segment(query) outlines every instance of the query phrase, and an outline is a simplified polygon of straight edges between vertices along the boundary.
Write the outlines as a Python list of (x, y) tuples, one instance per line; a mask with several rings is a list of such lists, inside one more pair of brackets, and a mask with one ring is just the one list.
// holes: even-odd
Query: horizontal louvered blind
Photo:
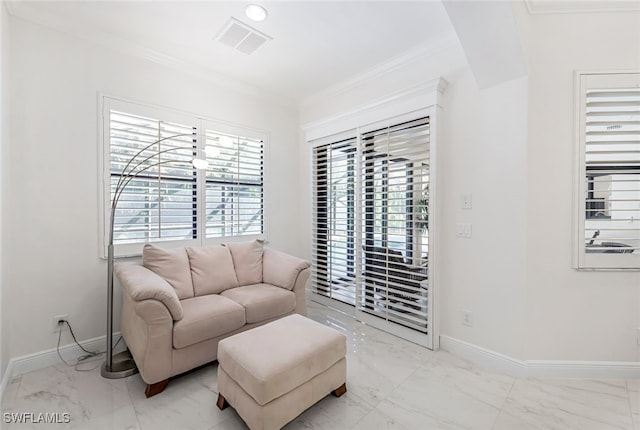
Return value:
[(586, 178), (586, 186), (584, 190), (585, 226), (584, 230), (585, 252), (593, 254), (624, 254), (640, 252), (640, 86), (613, 88), (587, 88), (585, 99), (584, 159)]
[(428, 332), (428, 198), (430, 167), (430, 134), (429, 117), (419, 119), (360, 134), (353, 137), (315, 146), (312, 158), (314, 184), (313, 195), (314, 216), (312, 289), (315, 293), (353, 306), (379, 321), (392, 322), (424, 333)]
[[(196, 126), (168, 122), (157, 119), (110, 110), (110, 155), (111, 177), (111, 200), (119, 181), (123, 181), (122, 172), (127, 166), (127, 172), (138, 175), (123, 191), (114, 218), (114, 244), (169, 240), (193, 239), (197, 237), (196, 224), (196, 173), (191, 163), (196, 147)], [(165, 137), (166, 139), (139, 153), (143, 148)], [(134, 162), (126, 166), (134, 156)]]
[[(102, 128), (101, 179), (104, 186), (101, 190), (101, 203), (103, 216), (100, 232), (100, 242), (103, 257), (107, 255), (111, 209), (116, 189), (120, 190), (114, 218), (114, 253), (117, 257), (139, 255), (141, 248), (140, 243), (164, 241), (166, 246), (200, 246), (228, 240), (266, 239), (264, 206), (265, 144), (269, 134), (252, 128), (245, 128), (164, 108), (145, 105), (104, 96), (102, 100)], [(206, 154), (208, 165), (201, 170), (194, 168), (194, 161), (202, 162)]]
[(314, 180), (313, 203), (314, 209), (313, 256), (312, 289), (317, 293), (355, 306), (356, 294), (355, 203), (355, 184), (356, 138), (346, 140), (313, 148), (313, 174)]
[(429, 149), (430, 133), (428, 117), (367, 133), (362, 136), (362, 184), (363, 230), (362, 241), (363, 259), (364, 309), (372, 314), (417, 330), (427, 332), (427, 255), (428, 237), (426, 204), (428, 193), (430, 154)]
[(258, 235), (263, 233), (264, 217), (263, 191), (264, 157), (264, 146), (263, 141), (258, 139), (222, 133), (217, 131), (207, 129), (205, 134), (206, 148), (209, 165), (206, 175), (206, 237), (217, 237)]

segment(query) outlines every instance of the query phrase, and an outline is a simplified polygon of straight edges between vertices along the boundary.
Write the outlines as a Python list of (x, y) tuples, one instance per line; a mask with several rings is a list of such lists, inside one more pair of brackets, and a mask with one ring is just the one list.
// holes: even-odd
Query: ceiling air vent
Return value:
[(215, 39), (228, 46), (246, 54), (251, 54), (254, 52), (266, 42), (273, 39), (271, 37), (266, 35), (234, 18), (230, 18), (230, 19), (216, 37)]

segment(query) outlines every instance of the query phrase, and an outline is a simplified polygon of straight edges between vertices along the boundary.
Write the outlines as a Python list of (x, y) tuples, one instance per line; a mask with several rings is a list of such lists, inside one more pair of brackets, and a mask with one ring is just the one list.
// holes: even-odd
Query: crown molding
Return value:
[(222, 74), (210, 68), (188, 61), (179, 59), (173, 56), (111, 35), (99, 37), (85, 37), (92, 42), (99, 44), (115, 51), (120, 52), (170, 68), (182, 73), (193, 76), (223, 87), (288, 108), (297, 108), (296, 104), (292, 99), (272, 93), (268, 91), (224, 74)]
[(431, 106), (439, 106), (439, 99), (449, 84), (443, 77), (438, 78), (429, 80), (379, 98), (368, 103), (357, 106), (347, 111), (306, 123), (301, 125), (301, 129), (305, 132), (307, 141), (311, 141), (319, 138), (328, 136), (360, 126), (366, 125), (389, 118), (396, 117), (399, 113), (403, 114), (420, 111)]
[(558, 14), (581, 13), (604, 13), (627, 12), (640, 11), (640, 2), (636, 1), (622, 0), (584, 0), (574, 1), (530, 0), (524, 0), (528, 12), (533, 15), (538, 14)]
[(352, 90), (357, 87), (391, 73), (404, 68), (419, 60), (433, 56), (454, 46), (457, 46), (459, 42), (455, 33), (449, 32), (436, 39), (423, 44), (376, 65), (348, 79), (328, 87), (314, 94), (303, 99), (299, 105), (301, 109), (325, 100), (337, 97)]
[(325, 99), (335, 97), (347, 92), (367, 82), (372, 81), (382, 76), (403, 68), (420, 59), (427, 58), (458, 44), (457, 35), (453, 32), (449, 32), (434, 40), (427, 42), (372, 67), (348, 79), (326, 88), (312, 95), (299, 100), (278, 94), (221, 73), (213, 69), (194, 62), (180, 59), (176, 57), (139, 44), (112, 34), (81, 31), (68, 28), (63, 29), (23, 13), (17, 5), (19, 1), (12, 1), (2, 0), (9, 14), (13, 17), (25, 20), (91, 43), (97, 44), (115, 51), (173, 69), (182, 73), (197, 77), (223, 87), (290, 109), (299, 109)]
[(151, 62), (174, 70), (189, 75), (252, 97), (290, 109), (297, 109), (297, 102), (291, 98), (276, 94), (256, 86), (237, 79), (191, 61), (183, 60), (176, 57), (111, 34), (80, 31), (66, 28), (62, 29), (21, 13), (19, 9), (14, 5), (15, 1), (3, 1), (9, 14), (13, 17), (37, 24), (75, 38), (102, 46), (113, 51)]

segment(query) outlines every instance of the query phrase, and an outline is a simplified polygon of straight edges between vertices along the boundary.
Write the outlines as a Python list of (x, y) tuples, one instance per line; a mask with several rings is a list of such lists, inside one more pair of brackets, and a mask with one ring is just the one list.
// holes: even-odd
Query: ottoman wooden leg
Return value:
[(346, 393), (347, 389), (346, 387), (346, 383), (343, 383), (342, 385), (333, 391), (332, 392), (333, 395), (337, 397), (339, 397)]
[(217, 407), (221, 410), (223, 410), (230, 405), (228, 403), (222, 394), (219, 394), (217, 402)]

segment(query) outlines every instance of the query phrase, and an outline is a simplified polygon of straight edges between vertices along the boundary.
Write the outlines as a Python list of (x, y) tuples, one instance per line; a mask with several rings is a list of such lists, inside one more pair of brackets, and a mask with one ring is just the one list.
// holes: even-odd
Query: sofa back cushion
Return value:
[(190, 265), (194, 292), (195, 296), (199, 296), (211, 294), (218, 294), (230, 288), (238, 287), (239, 285), (230, 251), (227, 247), (220, 245), (197, 248), (190, 247), (186, 248)]
[(194, 297), (194, 293), (188, 256), (185, 248), (162, 249), (146, 243), (143, 248), (143, 266), (152, 271), (167, 281), (175, 290), (179, 299)]
[(263, 256), (263, 240), (253, 240), (255, 241), (233, 243), (225, 244), (230, 250), (237, 278), (240, 286), (256, 284), (263, 282), (262, 264)]

